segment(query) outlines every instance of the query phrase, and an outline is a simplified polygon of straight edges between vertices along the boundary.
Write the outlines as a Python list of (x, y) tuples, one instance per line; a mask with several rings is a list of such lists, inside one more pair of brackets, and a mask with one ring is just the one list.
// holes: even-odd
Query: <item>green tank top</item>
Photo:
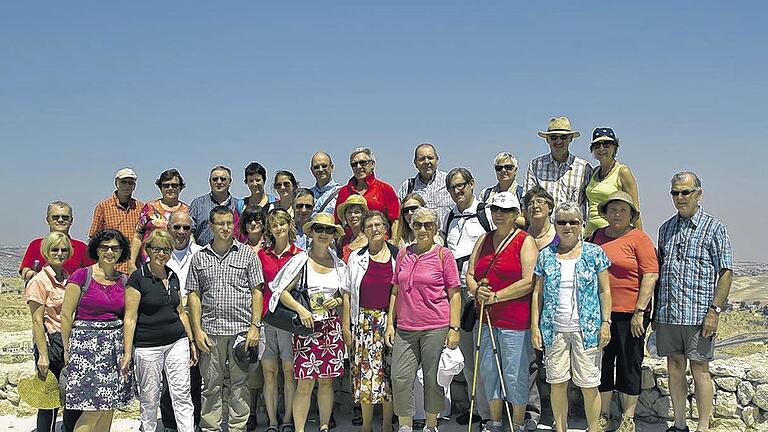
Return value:
[(605, 200), (614, 192), (621, 190), (619, 178), (619, 171), (624, 165), (617, 161), (613, 168), (604, 179), (598, 181), (599, 167), (595, 169), (590, 181), (586, 187), (586, 194), (589, 205), (588, 210), (588, 218), (584, 234), (585, 238), (589, 237), (598, 229), (607, 226), (608, 222), (599, 215), (598, 209), (598, 205)]

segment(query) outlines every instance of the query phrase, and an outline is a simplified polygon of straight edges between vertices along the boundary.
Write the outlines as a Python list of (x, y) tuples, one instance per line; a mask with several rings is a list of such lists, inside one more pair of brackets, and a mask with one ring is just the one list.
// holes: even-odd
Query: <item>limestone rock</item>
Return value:
[(753, 383), (760, 384), (768, 383), (768, 367), (763, 365), (759, 365), (746, 372), (746, 379)]
[(752, 402), (759, 407), (764, 410), (768, 410), (768, 384), (758, 384), (755, 388), (755, 392), (752, 399)]
[(17, 386), (19, 381), (23, 378), (23, 372), (20, 370), (14, 370), (8, 373), (8, 383), (13, 386)]
[(737, 394), (738, 400), (741, 405), (746, 406), (751, 402), (754, 394), (754, 387), (750, 382), (746, 381), (742, 381), (737, 387)]
[(739, 407), (736, 394), (734, 393), (718, 390), (716, 393), (716, 397), (714, 405), (714, 411), (715, 417), (730, 418), (738, 418), (739, 414), (738, 411)]
[(746, 426), (740, 419), (728, 418), (713, 418), (710, 422), (710, 431), (715, 432), (743, 432), (746, 430)]
[(733, 377), (715, 377), (714, 380), (716, 384), (720, 389), (730, 392), (736, 392), (738, 385), (741, 381), (737, 378)]
[(652, 370), (655, 376), (668, 376), (668, 371), (666, 363), (660, 363), (652, 367)]
[(646, 408), (650, 409), (653, 405), (656, 400), (662, 396), (660, 392), (656, 389), (650, 389), (652, 390), (641, 392), (639, 399), (639, 405), (643, 405)]
[(670, 394), (669, 389), (669, 378), (667, 377), (658, 377), (656, 380), (656, 385), (658, 389), (661, 393), (662, 395), (666, 396)]
[(641, 389), (646, 390), (655, 387), (655, 381), (653, 371), (648, 368), (643, 368), (642, 372)]
[(4, 388), (7, 385), (8, 381), (7, 373), (4, 371), (0, 371), (0, 388)]
[(742, 411), (741, 418), (747, 427), (752, 427), (761, 420), (760, 409), (753, 405), (745, 407)]
[(724, 377), (733, 377), (743, 379), (745, 378), (746, 374), (745, 368), (731, 360), (718, 359), (710, 363), (710, 371), (713, 376)]
[(698, 419), (699, 417), (698, 409), (696, 400), (694, 397), (690, 397), (688, 402), (689, 410), (689, 415), (688, 417), (692, 419)]
[(662, 396), (653, 403), (652, 409), (658, 417), (669, 419), (673, 419), (674, 417), (671, 398), (670, 396)]
[(8, 393), (7, 391), (7, 400), (16, 407), (19, 404), (20, 398), (15, 388), (12, 389), (9, 389)]

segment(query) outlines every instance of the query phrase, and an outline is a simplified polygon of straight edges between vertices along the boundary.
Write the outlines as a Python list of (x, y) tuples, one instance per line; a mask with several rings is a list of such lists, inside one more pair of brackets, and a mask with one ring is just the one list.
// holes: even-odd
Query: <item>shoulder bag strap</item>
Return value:
[(319, 209), (318, 213), (324, 211), (327, 206), (330, 202), (332, 200), (336, 197), (341, 189), (341, 187), (339, 187), (323, 202), (319, 208)]
[(482, 277), (475, 279), (477, 280), (485, 278), (490, 271), (493, 265), (496, 261), (500, 254), (508, 244), (518, 231), (518, 229), (516, 229), (511, 233), (503, 240), (495, 251), (491, 261), (485, 273)]

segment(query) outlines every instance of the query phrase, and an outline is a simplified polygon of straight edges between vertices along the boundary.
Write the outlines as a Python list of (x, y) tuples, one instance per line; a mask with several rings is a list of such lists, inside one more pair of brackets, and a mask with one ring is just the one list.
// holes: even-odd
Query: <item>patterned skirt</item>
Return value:
[(355, 346), (353, 356), (350, 361), (354, 391), (355, 403), (376, 404), (392, 400), (391, 377), (391, 351), (384, 342), (384, 335), (388, 319), (388, 312), (384, 310), (369, 309), (361, 308), (358, 317), (358, 323), (354, 328), (354, 342)]
[(69, 342), (69, 362), (66, 367), (69, 375), (66, 385), (65, 408), (88, 411), (101, 410), (111, 410), (128, 405), (133, 398), (132, 371), (124, 375), (120, 370), (119, 363), (123, 357), (123, 324), (121, 320), (99, 321), (75, 320)]
[(294, 335), (293, 343), (294, 363), (294, 379), (309, 379), (342, 377), (344, 373), (345, 348), (343, 341), (341, 326), (341, 319), (336, 311), (332, 309), (330, 318), (320, 321), (315, 321), (313, 333), (307, 336)]

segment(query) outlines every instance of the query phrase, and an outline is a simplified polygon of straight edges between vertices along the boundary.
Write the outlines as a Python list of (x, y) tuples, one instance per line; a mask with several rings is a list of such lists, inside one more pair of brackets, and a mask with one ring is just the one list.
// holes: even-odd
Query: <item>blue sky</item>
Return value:
[(536, 134), (552, 115), (567, 115), (584, 136), (573, 144), (572, 151), (590, 160), (587, 137), (595, 126), (613, 126), (623, 143), (618, 158), (629, 165), (638, 177), (645, 224), (653, 231), (674, 212), (668, 193), (671, 174), (691, 168), (704, 179), (704, 207), (727, 223), (738, 259), (768, 260), (765, 232), (759, 224), (766, 210), (764, 114), (766, 95), (765, 20), (768, 7), (761, 2), (645, 2), (625, 5), (618, 2), (294, 2), (271, 5), (263, 2), (167, 2), (93, 2), (63, 3), (13, 2), (0, 5), (0, 140), (4, 153), (0, 197), (7, 206), (0, 214), (0, 244), (20, 245), (45, 232), (43, 209), (51, 199), (68, 199), (75, 207), (74, 236), (83, 238), (95, 203), (111, 192), (114, 172), (122, 166), (134, 166), (140, 177), (136, 195), (143, 200), (159, 196), (153, 182), (162, 169), (178, 167), (189, 185), (181, 197), (188, 202), (207, 189), (207, 169), (220, 162), (235, 169), (235, 195), (243, 195), (242, 169), (250, 160), (259, 160), (271, 171), (287, 167), (309, 186), (308, 160), (312, 152), (323, 148), (336, 158), (336, 178), (345, 180), (350, 172), (345, 159), (352, 148), (367, 144), (377, 153), (379, 175), (393, 184), (412, 174), (412, 148), (421, 141), (435, 142), (441, 154), (441, 168), (468, 165), (483, 187), (492, 181), (491, 158), (502, 149), (515, 153), (523, 166), (548, 148)]

